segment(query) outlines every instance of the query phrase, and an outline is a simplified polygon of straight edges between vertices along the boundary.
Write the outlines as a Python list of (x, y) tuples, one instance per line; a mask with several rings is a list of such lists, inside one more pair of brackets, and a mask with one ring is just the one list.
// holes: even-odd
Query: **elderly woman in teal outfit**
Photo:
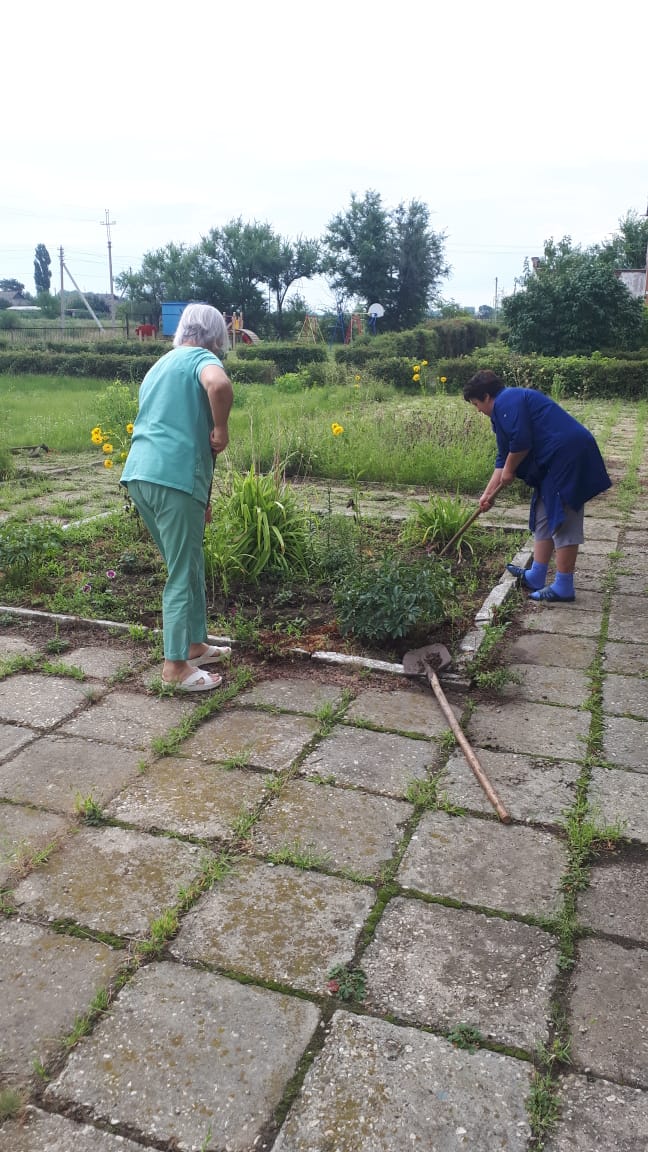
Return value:
[(221, 312), (207, 304), (190, 304), (182, 313), (174, 339), (174, 347), (148, 371), (140, 387), (138, 414), (134, 425), (131, 447), (121, 479), (159, 549), (168, 572), (162, 601), (164, 656), (162, 680), (186, 692), (209, 691), (218, 687), (223, 679), (200, 666), (219, 663), (231, 651), (208, 644), (203, 543), (204, 525), (208, 514), (212, 474), (216, 456), (228, 445), (228, 421), (233, 399), (232, 386), (221, 361), (228, 346), (227, 326)]
[[(478, 411), (490, 417), (497, 444), (495, 468), (479, 502), (483, 512), (491, 507), (497, 490), (519, 478), (533, 489), (529, 525), (534, 534), (533, 565), (528, 571), (510, 563), (507, 567), (533, 600), (552, 603), (575, 601), (574, 576), (579, 545), (584, 541), (584, 503), (612, 486), (595, 439), (588, 430), (554, 401), (537, 390), (516, 387), (508, 389), (493, 371), (483, 370), (474, 375), (464, 388), (463, 395)], [(549, 563), (555, 551), (556, 573), (552, 584), (545, 584)]]

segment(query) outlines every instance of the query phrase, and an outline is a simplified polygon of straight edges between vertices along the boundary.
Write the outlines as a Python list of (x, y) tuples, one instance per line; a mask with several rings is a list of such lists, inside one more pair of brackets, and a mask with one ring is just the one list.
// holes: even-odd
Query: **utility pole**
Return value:
[(497, 319), (498, 309), (498, 279), (496, 276), (495, 281), (495, 286), (494, 307), (495, 319)]
[(61, 328), (64, 329), (65, 325), (65, 314), (64, 291), (64, 251), (61, 245), (59, 250), (60, 266), (60, 312)]
[(114, 322), (115, 318), (115, 300), (113, 286), (113, 278), (111, 244), (111, 235), (110, 230), (111, 224), (117, 223), (110, 220), (109, 210), (105, 209), (105, 220), (99, 223), (107, 229), (107, 240), (108, 254), (109, 272), (110, 294), (110, 311), (111, 321)]

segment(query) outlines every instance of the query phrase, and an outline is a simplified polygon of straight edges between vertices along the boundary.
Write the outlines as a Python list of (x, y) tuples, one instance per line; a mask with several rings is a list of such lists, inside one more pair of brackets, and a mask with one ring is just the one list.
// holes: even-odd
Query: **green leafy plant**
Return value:
[(336, 997), (345, 1001), (361, 1001), (365, 998), (367, 976), (362, 969), (350, 967), (341, 963), (331, 968), (327, 974), (327, 987), (329, 992)]
[[(415, 505), (402, 531), (403, 543), (429, 546), (437, 552), (441, 551), (457, 533), (470, 516), (472, 510), (462, 499), (432, 495), (426, 505)], [(456, 543), (453, 550), (459, 555), (463, 545), (472, 554), (474, 549), (470, 539), (471, 527)], [(477, 531), (473, 529), (473, 537)]]
[(95, 799), (90, 795), (84, 798), (81, 794), (77, 794), (74, 803), (75, 811), (87, 825), (98, 825), (102, 823), (104, 818), (101, 807)]
[[(257, 475), (253, 467), (243, 476), (232, 473), (230, 477), (230, 493), (217, 501), (213, 519), (218, 526), (215, 530), (209, 524), (206, 533), (206, 563), (212, 574), (218, 564), (221, 570), (237, 570), (248, 579), (255, 580), (263, 573), (286, 576), (292, 574), (305, 576), (308, 570), (309, 522), (307, 514), (299, 505), (292, 490), (279, 480), (276, 474)], [(223, 540), (229, 537), (230, 543), (227, 555), (223, 549)], [(219, 543), (219, 550), (214, 549), (213, 538), (214, 534)], [(221, 558), (215, 565), (217, 555)]]
[(24, 582), (32, 576), (39, 564), (60, 550), (62, 546), (63, 534), (62, 530), (52, 525), (31, 525), (16, 521), (8, 521), (0, 527), (0, 570), (9, 582)]
[(444, 619), (448, 613), (455, 586), (448, 568), (439, 561), (405, 561), (388, 554), (378, 565), (369, 565), (344, 577), (334, 590), (333, 597), (339, 631), (344, 635), (352, 634), (365, 641), (377, 643), (409, 637), (423, 626), (427, 627)]

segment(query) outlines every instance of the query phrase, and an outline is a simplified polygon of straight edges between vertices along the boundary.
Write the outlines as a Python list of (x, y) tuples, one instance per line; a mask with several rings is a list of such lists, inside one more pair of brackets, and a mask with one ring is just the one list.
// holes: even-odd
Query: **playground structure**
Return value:
[(243, 314), (241, 310), (236, 310), (231, 315), (226, 313), (225, 318), (230, 338), (230, 345), (232, 349), (235, 349), (237, 343), (248, 345), (259, 343), (259, 338), (257, 334), (250, 329), (246, 329), (243, 325)]

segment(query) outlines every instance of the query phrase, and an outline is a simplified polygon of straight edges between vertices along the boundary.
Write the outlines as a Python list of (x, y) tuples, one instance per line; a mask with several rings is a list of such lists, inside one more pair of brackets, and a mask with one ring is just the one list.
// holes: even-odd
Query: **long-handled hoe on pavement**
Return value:
[(476, 778), (502, 822), (508, 824), (511, 820), (510, 816), (491, 785), (474, 751), (464, 734), (441, 687), (435, 668), (440, 672), (451, 663), (451, 655), (443, 644), (432, 644), (422, 648), (406, 652), (403, 658), (403, 670), (406, 676), (418, 676), (425, 675), (463, 753)]

